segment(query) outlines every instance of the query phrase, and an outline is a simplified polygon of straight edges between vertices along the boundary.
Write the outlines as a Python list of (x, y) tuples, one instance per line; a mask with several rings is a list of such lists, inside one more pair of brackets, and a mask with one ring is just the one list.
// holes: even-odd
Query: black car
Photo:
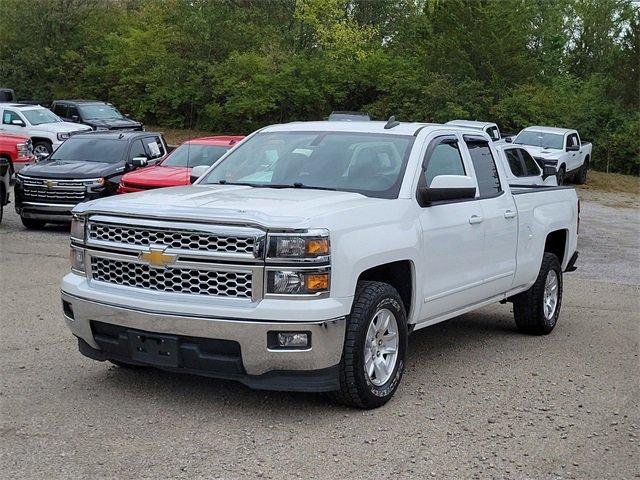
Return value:
[(128, 132), (91, 132), (75, 134), (67, 140), (47, 158), (37, 163), (24, 167), (16, 177), (15, 188), (15, 206), (24, 226), (31, 229), (40, 228), (47, 222), (57, 223), (70, 221), (72, 207), (81, 202), (115, 194), (122, 175), (137, 168), (155, 164), (167, 153), (166, 141), (161, 133), (126, 131)]
[(144, 131), (142, 123), (130, 119), (118, 111), (112, 104), (105, 102), (93, 100), (54, 100), (51, 106), (51, 110), (57, 115), (65, 121), (85, 124), (98, 131), (107, 130), (125, 130)]

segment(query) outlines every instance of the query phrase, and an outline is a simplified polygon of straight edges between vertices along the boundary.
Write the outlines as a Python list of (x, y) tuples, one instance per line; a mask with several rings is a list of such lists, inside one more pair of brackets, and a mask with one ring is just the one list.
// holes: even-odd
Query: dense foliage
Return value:
[(363, 110), (380, 119), (393, 114), (400, 120), (440, 122), (455, 118), (496, 120), (504, 131), (513, 131), (532, 124), (574, 127), (594, 143), (595, 168), (637, 174), (640, 170), (640, 16), (638, 6), (627, 0), (83, 0), (0, 0), (0, 86), (14, 88), (20, 98), (46, 99), (80, 97), (106, 98), (134, 117), (165, 126), (196, 128), (243, 134), (269, 123), (325, 118), (332, 110)]

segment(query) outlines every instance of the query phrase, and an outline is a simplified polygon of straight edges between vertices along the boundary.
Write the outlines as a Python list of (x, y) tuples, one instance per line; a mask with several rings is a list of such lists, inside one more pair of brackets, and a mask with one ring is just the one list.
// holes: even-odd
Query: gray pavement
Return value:
[(320, 395), (253, 391), (237, 383), (148, 370), (131, 372), (81, 357), (61, 317), (59, 281), (68, 269), (68, 230), (56, 227), (34, 232), (24, 230), (10, 204), (0, 229), (0, 478), (275, 478), (346, 478), (361, 479), (404, 478), (622, 479), (640, 477), (640, 403), (638, 342), (640, 335), (640, 218), (637, 209), (616, 208), (592, 201), (582, 201), (579, 271), (565, 277), (565, 294), (559, 324), (549, 337), (526, 337), (515, 331), (510, 305), (496, 305), (417, 332), (411, 337), (407, 372), (394, 399), (381, 409), (365, 412), (333, 405)]

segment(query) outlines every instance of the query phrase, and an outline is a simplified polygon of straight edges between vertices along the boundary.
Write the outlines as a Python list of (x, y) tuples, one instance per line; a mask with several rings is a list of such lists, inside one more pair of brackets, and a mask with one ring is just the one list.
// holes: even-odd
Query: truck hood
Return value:
[(142, 124), (136, 121), (125, 118), (123, 119), (119, 119), (88, 119), (83, 123), (94, 128), (123, 129), (140, 129), (142, 126)]
[(116, 163), (112, 163), (88, 161), (72, 161), (64, 160), (48, 159), (37, 163), (27, 166), (21, 170), (20, 175), (42, 178), (73, 179), (93, 178), (111, 176), (124, 168), (123, 162)]
[(80, 204), (74, 209), (74, 213), (86, 213), (95, 212), (132, 216), (229, 223), (234, 224), (251, 224), (266, 227), (291, 228), (306, 228), (320, 226), (313, 224), (313, 219), (346, 210), (353, 209), (385, 200), (369, 198), (357, 193), (288, 188), (284, 189), (259, 188), (244, 186), (221, 185), (195, 185), (182, 187), (174, 187), (103, 198)]
[(133, 185), (155, 187), (165, 187), (186, 185), (190, 185), (190, 174), (191, 168), (185, 167), (173, 167), (153, 166), (128, 173), (122, 177), (122, 181), (125, 185), (129, 184)]
[(53, 122), (55, 123), (50, 123), (32, 126), (31, 130), (32, 132), (32, 136), (37, 135), (38, 132), (51, 133), (65, 133), (83, 131), (90, 131), (91, 127), (70, 122)]
[(563, 150), (551, 149), (546, 149), (542, 147), (526, 145), (522, 145), (520, 146), (525, 147), (528, 152), (533, 156), (544, 158), (557, 158), (563, 154)]

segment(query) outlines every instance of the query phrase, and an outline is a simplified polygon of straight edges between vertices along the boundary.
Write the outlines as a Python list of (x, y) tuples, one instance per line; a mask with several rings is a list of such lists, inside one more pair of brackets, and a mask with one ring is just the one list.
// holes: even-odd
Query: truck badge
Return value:
[(177, 255), (168, 254), (164, 253), (167, 247), (157, 247), (153, 246), (149, 248), (149, 251), (139, 253), (138, 258), (147, 262), (149, 265), (157, 267), (164, 267), (171, 264), (175, 262), (177, 258)]

